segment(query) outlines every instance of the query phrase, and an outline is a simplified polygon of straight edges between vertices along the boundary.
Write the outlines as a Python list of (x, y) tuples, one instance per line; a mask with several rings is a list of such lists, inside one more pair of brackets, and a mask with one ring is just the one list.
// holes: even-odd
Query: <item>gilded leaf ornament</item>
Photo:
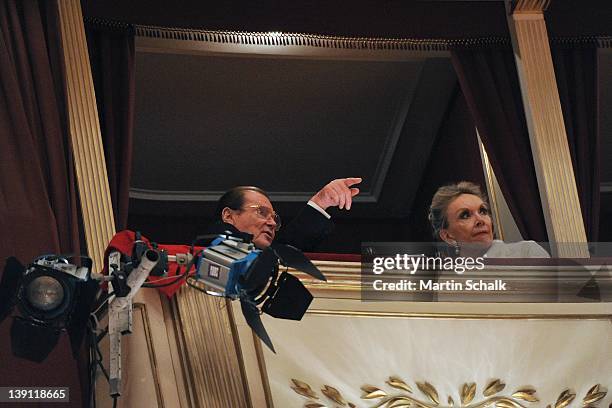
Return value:
[(464, 406), (468, 405), (474, 398), (475, 397), (476, 389), (476, 384), (474, 383), (465, 383), (462, 388), (461, 395), (461, 404)]
[(386, 408), (410, 408), (411, 406), (410, 402), (407, 402), (403, 400), (398, 400), (390, 404), (387, 404)]
[(495, 405), (498, 408), (517, 408), (522, 407), (522, 405), (510, 399), (500, 399), (502, 400), (496, 402)]
[(483, 394), (485, 397), (489, 397), (501, 391), (505, 388), (505, 384), (498, 379), (496, 379), (492, 381), (484, 388)]
[[(294, 385), (290, 387), (297, 393), (311, 399), (305, 403), (304, 408), (327, 408), (328, 406), (314, 400), (320, 398), (312, 389), (309, 384), (297, 379), (291, 379)], [(326, 397), (343, 407), (347, 406), (350, 408), (357, 408), (354, 404), (345, 400), (337, 389), (325, 384), (321, 391)]]
[(366, 385), (365, 385), (361, 387), (362, 388), (360, 389), (366, 393), (360, 397), (363, 399), (376, 399), (381, 398), (387, 396), (387, 393), (383, 390), (377, 387)]
[[(436, 408), (440, 405), (438, 392), (434, 386), (428, 382), (415, 382), (417, 387), (429, 400), (424, 399), (414, 396), (410, 385), (397, 376), (390, 376), (385, 384), (394, 389), (390, 392), (382, 388), (370, 385), (364, 385), (360, 388), (364, 393), (360, 398), (364, 400), (378, 400), (369, 408)], [(499, 379), (494, 379), (487, 384), (482, 393), (485, 399), (480, 401), (475, 400), (477, 383), (464, 383), (460, 390), (461, 408), (528, 408), (528, 405), (523, 405), (522, 401), (529, 403), (539, 402), (535, 388), (525, 387), (517, 390), (510, 395), (498, 395), (507, 385)], [(292, 379), (293, 384), (291, 388), (297, 393), (308, 398), (304, 406), (306, 408), (333, 408), (332, 407), (314, 400), (319, 398), (310, 385), (300, 380)], [(607, 391), (601, 389), (600, 384), (596, 384), (589, 389), (582, 400), (581, 408), (597, 408), (597, 403), (605, 398)], [(339, 390), (329, 385), (324, 385), (320, 392), (335, 403), (334, 408), (345, 407), (356, 408), (356, 405), (346, 400)], [(566, 408), (576, 399), (576, 394), (567, 389), (559, 395), (555, 404), (548, 404), (545, 408)], [(449, 408), (457, 407), (451, 395), (447, 397)], [(404, 394), (397, 394), (397, 390), (402, 390)], [(611, 403), (608, 408), (612, 408)]]
[[(434, 386), (427, 382), (416, 382), (418, 389), (429, 398), (431, 402), (420, 400), (408, 394), (391, 396), (383, 394), (384, 390), (371, 386), (365, 386), (361, 388), (367, 393), (361, 398), (366, 399), (380, 399), (380, 401), (371, 408), (395, 408), (399, 407), (422, 408), (436, 408), (439, 404), (438, 397), (438, 393)], [(496, 396), (494, 395), (505, 388), (505, 384), (500, 380), (493, 380), (486, 386), (485, 390), (489, 395), (485, 400), (473, 403), (475, 396), (477, 387), (476, 383), (465, 383), (461, 389), (461, 400), (464, 408), (528, 408), (519, 402), (517, 397), (511, 396)], [(515, 394), (530, 400), (537, 399), (535, 395), (535, 390), (528, 388), (518, 390)], [(455, 406), (453, 398), (449, 394), (448, 399), (449, 408)]]
[(335, 388), (328, 385), (325, 385), (321, 390), (322, 393), (327, 397), (338, 404), (342, 405), (340, 406), (344, 406), (348, 403), (347, 402), (342, 396), (340, 392)]
[(317, 395), (308, 384), (302, 381), (295, 379), (290, 380), (294, 383), (294, 384), (295, 385), (290, 387), (297, 393), (308, 398), (317, 399), (319, 399)]
[(513, 393), (512, 396), (514, 398), (530, 402), (537, 402), (540, 400), (535, 396), (536, 390), (527, 388), (529, 389), (521, 389)]
[(600, 388), (600, 384), (596, 384), (587, 391), (587, 396), (591, 394), (599, 392)]
[(399, 389), (401, 389), (409, 393), (412, 393), (412, 389), (409, 385), (399, 378), (394, 376), (391, 376), (386, 383), (393, 387)]
[(327, 408), (326, 406), (320, 403), (316, 402), (308, 402), (303, 406), (306, 408)]
[(557, 400), (555, 404), (555, 408), (563, 408), (569, 405), (574, 399), (576, 395), (575, 394), (570, 392), (569, 389), (567, 389), (561, 393)]
[[(380, 401), (371, 408), (396, 408), (400, 407), (421, 408), (436, 408), (439, 404), (439, 396), (435, 387), (427, 382), (416, 382), (418, 388), (423, 394), (429, 398), (431, 402), (420, 400), (408, 394), (391, 396), (381, 389), (370, 385), (363, 386), (362, 389), (365, 393), (361, 399), (379, 399)], [(461, 397), (463, 408), (527, 408), (512, 397), (506, 396), (491, 396), (483, 401), (472, 403), (475, 397), (477, 387), (475, 383), (465, 383), (461, 390)], [(502, 390), (506, 385), (499, 380), (495, 380), (488, 384), (488, 392), (496, 392), (493, 390)], [(523, 393), (525, 397), (531, 399), (535, 398), (535, 390), (529, 389), (523, 389), (516, 392)], [(448, 395), (448, 401), (449, 407), (454, 407), (454, 401), (452, 397)]]
[(591, 387), (583, 399), (583, 405), (586, 406), (597, 402), (604, 398), (606, 396), (607, 392), (601, 392), (600, 389), (600, 385), (598, 384)]
[(427, 382), (416, 382), (417, 386), (421, 392), (423, 392), (436, 406), (439, 405), (439, 397), (437, 391), (432, 385)]

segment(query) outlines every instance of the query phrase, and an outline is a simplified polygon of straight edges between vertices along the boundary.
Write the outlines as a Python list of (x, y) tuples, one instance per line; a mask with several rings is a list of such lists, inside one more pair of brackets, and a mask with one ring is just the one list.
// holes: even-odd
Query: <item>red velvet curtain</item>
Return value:
[(469, 108), (505, 198), (521, 233), (524, 238), (539, 241), (548, 241), (533, 161), (513, 52), (509, 44), (501, 44), (485, 48), (457, 46), (451, 47), (451, 58)]
[[(74, 169), (66, 127), (63, 89), (57, 7), (57, 1), (39, 0), (0, 0), (0, 119), (0, 262), (1, 274), (7, 257), (15, 256), (23, 263), (29, 263), (37, 256), (49, 253), (80, 254), (79, 222)], [(10, 334), (11, 318), (7, 318), (0, 327), (0, 386), (70, 386), (71, 406), (81, 407), (78, 362), (73, 359), (67, 335), (62, 335), (58, 345), (44, 363), (38, 364), (15, 358), (11, 355)]]
[(593, 41), (583, 43), (575, 42), (551, 44), (551, 49), (557, 83), (568, 141), (587, 237), (590, 242), (598, 241), (599, 233), (600, 193), (600, 138), (597, 115), (599, 98), (598, 93), (598, 61), (597, 44)]
[(116, 227), (117, 232), (127, 227), (129, 200), (129, 190), (131, 174), (135, 91), (134, 66), (134, 32), (132, 27), (125, 24), (95, 20), (86, 20), (85, 26), (100, 123), (105, 155), (107, 171)]

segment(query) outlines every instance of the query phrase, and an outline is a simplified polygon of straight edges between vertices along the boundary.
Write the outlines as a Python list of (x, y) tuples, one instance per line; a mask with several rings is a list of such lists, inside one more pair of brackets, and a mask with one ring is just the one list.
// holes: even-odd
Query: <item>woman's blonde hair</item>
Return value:
[(488, 198), (482, 191), (479, 185), (468, 181), (462, 181), (457, 183), (443, 186), (437, 190), (433, 197), (429, 210), (428, 218), (431, 224), (434, 238), (436, 240), (441, 240), (440, 235), (441, 230), (448, 227), (447, 213), (447, 209), (451, 202), (461, 194), (471, 194), (479, 197), (484, 202), (488, 204)]

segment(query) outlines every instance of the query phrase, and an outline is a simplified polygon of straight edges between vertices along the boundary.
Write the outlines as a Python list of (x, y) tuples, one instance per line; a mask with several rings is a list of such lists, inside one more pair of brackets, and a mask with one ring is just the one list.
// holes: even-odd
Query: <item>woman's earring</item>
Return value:
[(454, 247), (454, 251), (456, 256), (459, 256), (460, 254), (460, 247), (457, 241), (455, 241), (453, 245)]

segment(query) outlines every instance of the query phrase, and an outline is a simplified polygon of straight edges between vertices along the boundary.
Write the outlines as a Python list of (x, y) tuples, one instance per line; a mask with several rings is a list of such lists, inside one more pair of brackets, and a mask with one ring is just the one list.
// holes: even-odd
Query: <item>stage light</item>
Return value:
[[(23, 315), (28, 316), (38, 323), (48, 325), (56, 321), (64, 321), (69, 311), (76, 283), (74, 278), (70, 275), (60, 270), (34, 263), (27, 270), (25, 275), (22, 279), (21, 287), (18, 294), (18, 301), (17, 305)], [(67, 259), (57, 259), (58, 265), (68, 265)]]
[(37, 258), (26, 268), (15, 258), (11, 257), (7, 261), (0, 286), (0, 292), (5, 296), (0, 307), (0, 319), (4, 319), (16, 305), (21, 315), (14, 316), (11, 328), (11, 337), (12, 351), (15, 356), (41, 363), (55, 347), (62, 331), (68, 331), (74, 356), (78, 353), (84, 334), (89, 313), (99, 288), (98, 282), (90, 279), (92, 262), (90, 258), (83, 257), (82, 266), (77, 266), (69, 262), (68, 258), (54, 255), (46, 255)]
[(64, 298), (64, 291), (62, 286), (58, 280), (48, 276), (36, 277), (27, 287), (26, 292), (26, 298), (33, 307), (42, 311), (50, 311), (56, 309), (62, 302)]
[[(300, 281), (299, 279), (285, 271), (279, 275), (279, 266), (292, 267), (320, 280), (325, 280), (324, 275), (298, 249), (288, 245), (274, 244), (263, 250), (256, 249), (254, 245), (230, 234), (222, 234), (216, 238), (197, 260), (196, 279), (206, 287), (206, 293), (241, 301), (241, 309), (247, 323), (261, 340), (274, 352), (274, 348), (260, 317), (262, 312), (277, 318), (301, 320), (313, 299), (312, 295)], [(262, 304), (261, 309), (256, 306)]]

